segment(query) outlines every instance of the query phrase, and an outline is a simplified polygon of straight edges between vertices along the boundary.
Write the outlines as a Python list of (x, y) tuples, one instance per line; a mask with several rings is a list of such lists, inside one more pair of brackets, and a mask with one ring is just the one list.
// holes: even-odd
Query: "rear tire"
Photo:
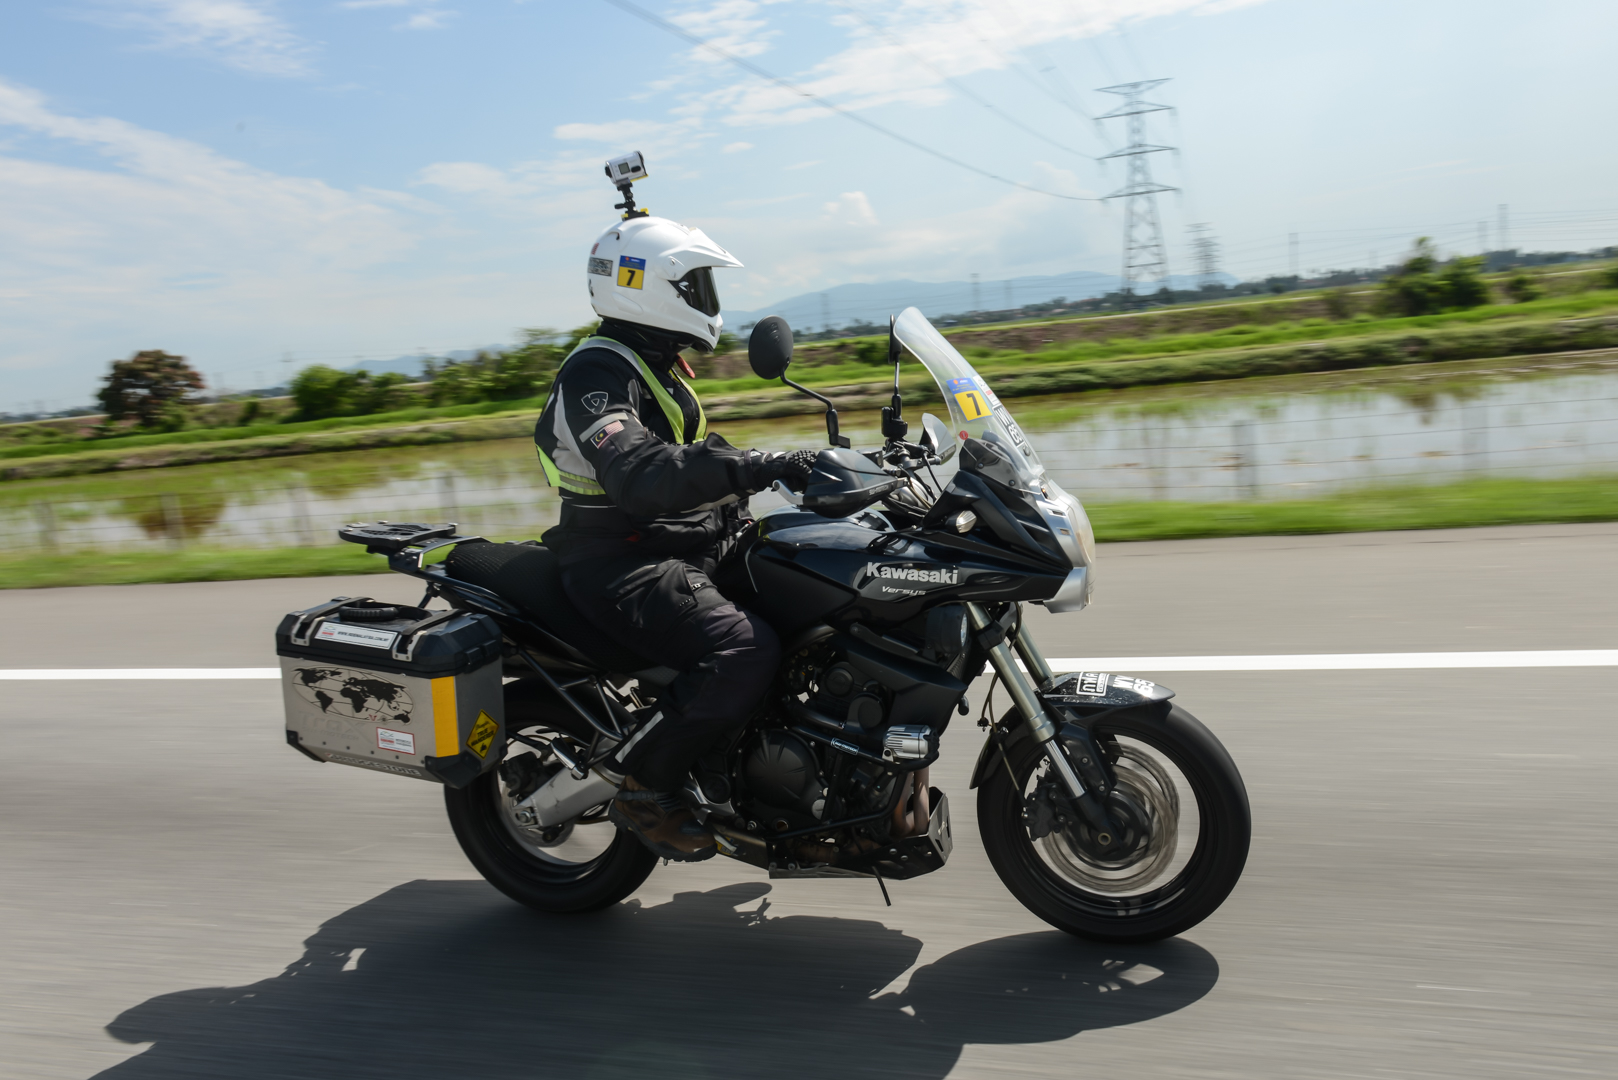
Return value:
[[(633, 836), (605, 822), (563, 826), (562, 838), (549, 847), (521, 828), (509, 814), (509, 803), (496, 770), (491, 769), (463, 789), (445, 788), (446, 809), (454, 834), (467, 858), (488, 882), (512, 899), (541, 912), (570, 913), (597, 910), (619, 902), (637, 890), (657, 865), (657, 857)], [(566, 840), (584, 830), (600, 830), (592, 836), (595, 851), (588, 849), (575, 860), (569, 857)]]
[(1206, 918), (1226, 899), (1240, 877), (1249, 847), (1252, 823), (1245, 788), (1232, 760), (1217, 739), (1190, 714), (1176, 707), (1160, 719), (1143, 710), (1103, 717), (1090, 730), (1103, 743), (1109, 735), (1124, 752), (1115, 767), (1120, 791), (1127, 791), (1151, 825), (1130, 858), (1109, 863), (1090, 855), (1079, 841), (1084, 826), (1062, 827), (1035, 841), (1023, 816), (1027, 798), (1049, 771), (1047, 756), (1014, 715), (1015, 733), (1005, 743), (1005, 759), (992, 747), (993, 762), (979, 789), (979, 828), (989, 859), (1006, 887), (1029, 910), (1058, 929), (1095, 941), (1126, 943), (1152, 941), (1180, 934)]

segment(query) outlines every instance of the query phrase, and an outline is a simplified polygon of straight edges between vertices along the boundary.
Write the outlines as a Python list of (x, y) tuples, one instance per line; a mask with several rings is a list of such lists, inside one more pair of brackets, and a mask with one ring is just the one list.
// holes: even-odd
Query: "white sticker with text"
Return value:
[(376, 728), (377, 745), (381, 749), (410, 755), (414, 755), (414, 737), (412, 733), (395, 731), (383, 728)]
[(399, 634), (395, 631), (388, 631), (327, 621), (322, 624), (314, 637), (321, 640), (385, 649), (391, 649)]

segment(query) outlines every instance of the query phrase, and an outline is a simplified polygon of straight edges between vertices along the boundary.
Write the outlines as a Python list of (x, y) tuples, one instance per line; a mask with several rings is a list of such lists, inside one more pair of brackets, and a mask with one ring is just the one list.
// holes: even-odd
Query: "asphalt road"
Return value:
[[(782, 1077), (1496, 1077), (1618, 1075), (1618, 783), (1617, 668), (1162, 674), (1233, 752), (1251, 791), (1256, 833), (1245, 877), (1221, 910), (1180, 939), (1145, 947), (1094, 947), (1045, 928), (1005, 893), (980, 851), (966, 779), (979, 732), (958, 720), (934, 778), (951, 795), (958, 844), (942, 873), (892, 885), (892, 909), (866, 881), (778, 882), (726, 860), (660, 868), (632, 901), (594, 917), (543, 918), (516, 907), (477, 879), (451, 839), (434, 786), (305, 760), (284, 745), (274, 682), (0, 682), (0, 1076), (141, 1078)], [(1614, 525), (1447, 532), (1141, 544), (1103, 549), (1097, 604), (1084, 614), (1036, 619), (1040, 643), (1053, 656), (1618, 648)], [(360, 578), (0, 592), (6, 668), (268, 666), (276, 616), (344, 592), (414, 600), (405, 579)]]

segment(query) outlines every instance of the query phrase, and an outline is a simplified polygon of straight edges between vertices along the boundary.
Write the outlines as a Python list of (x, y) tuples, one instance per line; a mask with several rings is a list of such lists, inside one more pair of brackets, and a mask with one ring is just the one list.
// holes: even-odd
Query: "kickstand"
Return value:
[(878, 883), (887, 906), (891, 907), (892, 903), (885, 885), (879, 870), (873, 867), (873, 873)]

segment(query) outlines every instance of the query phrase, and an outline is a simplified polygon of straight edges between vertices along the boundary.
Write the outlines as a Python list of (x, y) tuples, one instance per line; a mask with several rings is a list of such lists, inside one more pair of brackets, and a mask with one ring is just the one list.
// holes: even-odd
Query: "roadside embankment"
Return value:
[(262, 436), (228, 441), (153, 446), (130, 450), (102, 450), (27, 459), (0, 465), (0, 480), (20, 480), (305, 455), (331, 452), (515, 438), (532, 433), (533, 415), (517, 416), (316, 433)]

